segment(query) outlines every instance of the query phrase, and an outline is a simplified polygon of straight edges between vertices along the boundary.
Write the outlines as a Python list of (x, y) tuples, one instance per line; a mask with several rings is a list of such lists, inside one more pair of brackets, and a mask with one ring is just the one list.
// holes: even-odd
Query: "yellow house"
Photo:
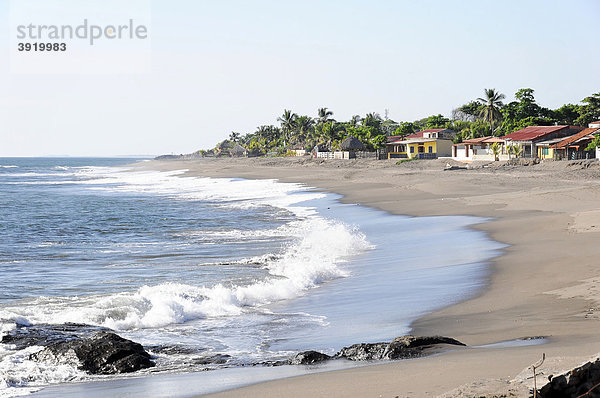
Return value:
[(452, 155), (452, 138), (457, 134), (449, 129), (428, 129), (402, 138), (398, 136), (394, 137), (388, 137), (389, 142), (387, 144), (388, 159), (395, 158), (406, 158), (433, 159)]
[(395, 141), (387, 144), (388, 150), (388, 159), (395, 158), (406, 158), (410, 159), (414, 158), (425, 159), (435, 159), (442, 156), (451, 156), (452, 141), (446, 139), (424, 138), (415, 138), (415, 139)]
[(555, 159), (556, 150), (555, 149), (557, 143), (561, 142), (565, 138), (556, 138), (536, 143), (537, 153), (537, 157), (540, 159)]

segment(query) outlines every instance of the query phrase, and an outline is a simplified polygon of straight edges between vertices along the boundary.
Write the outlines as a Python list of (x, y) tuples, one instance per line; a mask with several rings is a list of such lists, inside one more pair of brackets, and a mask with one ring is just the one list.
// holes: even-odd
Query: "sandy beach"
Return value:
[[(392, 213), (414, 216), (471, 215), (489, 218), (488, 222), (474, 226), (495, 240), (509, 245), (501, 256), (491, 261), (489, 285), (472, 299), (437, 311), (413, 322), (413, 334), (451, 336), (467, 344), (469, 348), (455, 350), (431, 357), (277, 380), (211, 395), (215, 397), (383, 397), (462, 396), (525, 396), (534, 384), (528, 367), (546, 353), (547, 359), (541, 369), (537, 387), (550, 375), (574, 367), (600, 351), (600, 342), (597, 337), (600, 302), (600, 277), (597, 267), (600, 249), (597, 243), (600, 233), (600, 164), (591, 162), (549, 162), (528, 166), (510, 166), (497, 162), (486, 166), (444, 171), (447, 160), (416, 161), (398, 165), (391, 161), (343, 160), (318, 161), (302, 158), (214, 159), (145, 162), (140, 168), (167, 170), (189, 169), (189, 175), (220, 177), (273, 178), (285, 182), (296, 182), (343, 195), (342, 201), (375, 207)], [(506, 346), (474, 347), (531, 336), (545, 336), (546, 344), (517, 347)]]

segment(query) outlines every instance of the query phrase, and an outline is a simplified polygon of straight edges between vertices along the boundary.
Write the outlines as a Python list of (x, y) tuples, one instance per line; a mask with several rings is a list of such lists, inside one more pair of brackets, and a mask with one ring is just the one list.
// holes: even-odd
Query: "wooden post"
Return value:
[(533, 371), (534, 386), (533, 397), (536, 398), (538, 397), (537, 392), (537, 386), (536, 373), (536, 369), (542, 365), (545, 359), (545, 353), (543, 353), (542, 358), (541, 360), (532, 365)]

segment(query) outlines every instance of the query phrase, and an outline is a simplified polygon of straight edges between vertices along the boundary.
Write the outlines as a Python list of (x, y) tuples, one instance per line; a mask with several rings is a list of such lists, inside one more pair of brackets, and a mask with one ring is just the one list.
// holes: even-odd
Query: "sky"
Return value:
[[(0, 36), (0, 156), (105, 156), (179, 154), (212, 147), (231, 132), (248, 133), (265, 124), (275, 124), (285, 108), (315, 117), (318, 107), (330, 108), (337, 120), (348, 120), (352, 115), (376, 112), (397, 121), (412, 121), (434, 114), (450, 115), (453, 109), (483, 95), (484, 88), (495, 88), (506, 95), (508, 103), (519, 88), (533, 88), (539, 104), (552, 108), (576, 102), (600, 90), (600, 0), (441, 1), (327, 0), (280, 1), (258, 0), (133, 0), (112, 2), (108, 0), (0, 0), (0, 30), (9, 34)], [(85, 18), (100, 25), (132, 19), (147, 24), (148, 36), (145, 40), (104, 41), (92, 46), (79, 42), (69, 42), (69, 52), (28, 54), (17, 52), (16, 23), (24, 23), (23, 17), (36, 24), (81, 23)], [(28, 1), (26, 14), (17, 12)]]

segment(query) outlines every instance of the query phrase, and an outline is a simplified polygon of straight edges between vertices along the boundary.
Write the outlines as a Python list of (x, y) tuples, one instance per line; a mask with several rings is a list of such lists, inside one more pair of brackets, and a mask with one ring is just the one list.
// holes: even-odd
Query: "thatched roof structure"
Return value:
[(236, 144), (230, 151), (231, 155), (234, 157), (241, 157), (246, 156), (247, 152), (247, 149), (243, 147), (239, 144)]
[(344, 140), (340, 145), (340, 149), (344, 151), (354, 151), (358, 150), (360, 151), (365, 149), (365, 147), (363, 143), (355, 137), (351, 136), (350, 136)]

